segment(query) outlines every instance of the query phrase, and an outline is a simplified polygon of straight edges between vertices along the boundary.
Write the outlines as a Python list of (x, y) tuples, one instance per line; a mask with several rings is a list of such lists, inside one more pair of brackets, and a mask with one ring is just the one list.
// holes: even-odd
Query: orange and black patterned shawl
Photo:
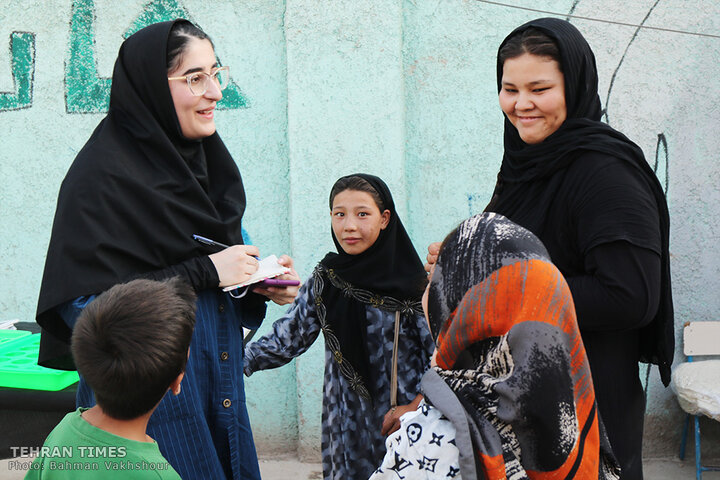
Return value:
[[(465, 413), (466, 426), (455, 423), (457, 430), (470, 432), (471, 445), (462, 445), (463, 434), (456, 437), (461, 456), (473, 456), (477, 478), (510, 479), (618, 478), (618, 472), (597, 413), (590, 370), (576, 320), (572, 297), (563, 276), (551, 262), (543, 245), (532, 233), (497, 214), (485, 213), (466, 220), (445, 240), (433, 274), (428, 293), (428, 315), (437, 345), (437, 374), (452, 391)], [(442, 396), (424, 390), (428, 400), (443, 411)]]

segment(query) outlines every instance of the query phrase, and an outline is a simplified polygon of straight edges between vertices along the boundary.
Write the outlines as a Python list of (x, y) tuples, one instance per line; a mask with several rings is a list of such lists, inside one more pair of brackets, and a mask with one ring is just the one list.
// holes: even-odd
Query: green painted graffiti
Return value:
[[(110, 94), (111, 79), (98, 76), (94, 45), (94, 33), (95, 5), (94, 0), (75, 0), (72, 5), (69, 51), (69, 60), (66, 64), (66, 76), (65, 89), (66, 109), (67, 113), (103, 113), (108, 110)], [(150, 24), (180, 18), (189, 18), (187, 11), (175, 0), (153, 0), (145, 6), (142, 13), (132, 24), (123, 36), (127, 38), (138, 30)], [(227, 109), (248, 108), (248, 102), (237, 85), (232, 81), (223, 92), (223, 98), (218, 104), (218, 109)]]
[(187, 12), (176, 0), (159, 0), (150, 2), (143, 10), (143, 13), (135, 20), (128, 30), (123, 36), (126, 38), (148, 25), (155, 23), (171, 20), (177, 18), (190, 18)]
[(98, 77), (94, 46), (94, 0), (82, 0), (73, 2), (70, 33), (69, 59), (65, 67), (66, 111), (70, 113), (96, 113), (108, 111), (109, 97), (111, 79)]
[(34, 34), (25, 32), (12, 32), (10, 39), (11, 66), (14, 88), (14, 92), (0, 92), (0, 111), (15, 110), (28, 108), (32, 105), (33, 93), (33, 83), (35, 63), (35, 38)]

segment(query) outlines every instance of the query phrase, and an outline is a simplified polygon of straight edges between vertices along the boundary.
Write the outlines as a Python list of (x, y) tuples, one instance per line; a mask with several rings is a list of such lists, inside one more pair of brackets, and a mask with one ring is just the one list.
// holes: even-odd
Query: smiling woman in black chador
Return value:
[[(669, 258), (669, 214), (663, 191), (640, 148), (621, 133), (601, 122), (601, 106), (598, 94), (598, 80), (594, 54), (580, 32), (567, 21), (544, 17), (519, 26), (500, 44), (497, 62), (497, 83), (500, 105), (504, 113), (504, 154), (495, 191), (486, 210), (499, 213), (538, 235), (570, 286), (593, 377), (598, 407), (624, 479), (642, 479), (642, 438), (645, 401), (639, 375), (638, 361), (657, 363), (663, 383), (668, 384), (674, 348), (673, 315)], [(427, 261), (435, 262), (438, 245), (432, 244)]]
[[(198, 295), (196, 325), (181, 396), (166, 396), (148, 423), (148, 434), (157, 441), (163, 454), (183, 478), (216, 478), (260, 479), (260, 475), (245, 403), (243, 380), (243, 326), (256, 329), (264, 318), (266, 296), (281, 304), (291, 302), (298, 289), (294, 287), (258, 290), (237, 301), (218, 288), (243, 282), (258, 269), (258, 247), (243, 245), (241, 221), (247, 203), (238, 167), (215, 130), (214, 111), (227, 83), (227, 67), (218, 66), (213, 45), (205, 33), (185, 19), (151, 25), (130, 36), (121, 46), (114, 68), (109, 111), (73, 162), (61, 186), (38, 304), (37, 322), (44, 328), (39, 363), (58, 368), (73, 368), (67, 345), (78, 313), (99, 294), (115, 284), (139, 277), (158, 279), (180, 276), (193, 286)], [(231, 246), (219, 251), (193, 241), (193, 234), (200, 234)], [(81, 379), (77, 403), (85, 408), (95, 403), (91, 391)], [(292, 268), (292, 261), (284, 256), (281, 261)]]

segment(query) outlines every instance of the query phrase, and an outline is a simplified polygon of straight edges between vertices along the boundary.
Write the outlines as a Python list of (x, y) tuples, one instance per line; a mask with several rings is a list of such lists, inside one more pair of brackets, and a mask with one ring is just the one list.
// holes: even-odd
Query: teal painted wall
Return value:
[[(327, 207), (328, 190), (338, 176), (364, 170), (385, 177), (420, 255), (429, 242), (442, 239), (455, 224), (483, 208), (489, 198), (502, 154), (502, 121), (495, 88), (495, 55), (498, 44), (512, 28), (541, 14), (469, 0), (257, 0), (249, 1), (155, 0), (72, 0), (34, 1), (4, 0), (0, 12), (0, 176), (0, 319), (32, 320), (60, 181), (75, 155), (103, 116), (113, 63), (123, 37), (145, 24), (183, 14), (203, 27), (214, 39), (219, 60), (230, 67), (234, 83), (217, 118), (218, 129), (243, 173), (248, 199), (245, 229), (263, 254), (291, 253), (303, 278), (309, 275), (315, 263), (331, 248)], [(678, 343), (681, 325), (687, 320), (716, 320), (720, 305), (720, 259), (715, 248), (720, 238), (720, 137), (716, 133), (720, 120), (720, 39), (573, 19), (595, 50), (600, 74), (600, 92), (609, 123), (639, 143), (667, 190), (672, 221), (671, 246)], [(303, 458), (318, 459), (323, 354), (321, 341), (292, 364), (247, 378), (248, 402), (258, 448), (265, 452), (298, 451)], [(720, 4), (709, 0), (574, 0), (529, 2), (506, 0), (508, 4), (580, 16), (718, 35)], [(679, 440), (680, 413), (670, 390), (663, 389), (654, 370), (649, 378), (646, 455), (673, 455)], [(260, 335), (284, 309), (274, 306)], [(706, 425), (707, 433), (720, 439), (718, 425)], [(708, 454), (720, 455), (719, 449), (708, 442)]]

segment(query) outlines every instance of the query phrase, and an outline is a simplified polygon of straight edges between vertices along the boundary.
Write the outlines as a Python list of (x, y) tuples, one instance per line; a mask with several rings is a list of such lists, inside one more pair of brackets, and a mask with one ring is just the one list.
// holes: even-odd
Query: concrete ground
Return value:
[[(308, 463), (302, 463), (293, 459), (260, 459), (260, 467), (263, 480), (311, 480), (322, 479), (322, 468), (320, 464)], [(694, 458), (686, 458), (685, 462), (681, 462), (677, 459), (671, 460), (661, 459), (645, 460), (644, 465), (644, 480), (695, 480)], [(703, 472), (703, 480), (720, 480), (720, 471)], [(408, 475), (407, 480), (413, 480)], [(5, 478), (0, 475), (0, 479)]]
[[(263, 480), (322, 480), (322, 466), (318, 463), (303, 463), (292, 457), (272, 458), (260, 458), (260, 468)], [(674, 459), (651, 459), (645, 461), (644, 475), (646, 480), (691, 480), (695, 478), (694, 458), (687, 458), (684, 462)], [(22, 480), (26, 472), (15, 468), (9, 463), (13, 460), (0, 460), (0, 480)], [(705, 472), (702, 480), (720, 480), (720, 472)], [(30, 460), (22, 459), (22, 463)]]

